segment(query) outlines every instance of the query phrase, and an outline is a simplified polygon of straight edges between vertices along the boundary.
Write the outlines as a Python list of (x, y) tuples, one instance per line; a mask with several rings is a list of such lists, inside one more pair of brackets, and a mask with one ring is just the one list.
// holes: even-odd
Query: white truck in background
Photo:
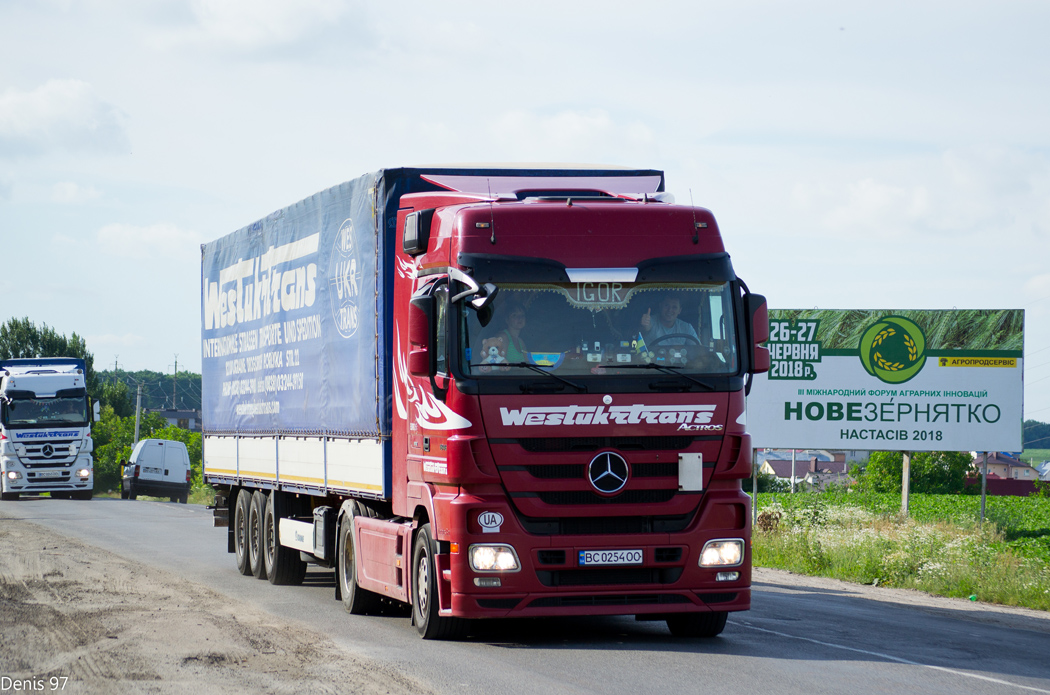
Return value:
[(53, 498), (91, 499), (93, 494), (93, 473), (91, 429), (92, 415), (86, 389), (86, 366), (81, 358), (24, 358), (0, 360), (0, 485), (3, 501), (17, 500), (20, 495), (49, 492)]

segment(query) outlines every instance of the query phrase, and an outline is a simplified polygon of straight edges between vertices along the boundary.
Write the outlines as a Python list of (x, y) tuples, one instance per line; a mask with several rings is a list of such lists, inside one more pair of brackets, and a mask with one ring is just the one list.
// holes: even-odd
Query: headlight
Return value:
[(731, 566), (739, 565), (743, 558), (743, 539), (721, 539), (709, 541), (704, 545), (698, 565), (702, 567)]
[(77, 475), (82, 478), (86, 478), (91, 474), (90, 470), (86, 468), (82, 468), (77, 471)]
[(515, 550), (511, 546), (494, 544), (480, 544), (469, 546), (469, 558), (472, 569), (481, 572), (515, 572), (521, 570)]
[(22, 478), (22, 474), (17, 471), (8, 471), (7, 474), (8, 479), (14, 480)]

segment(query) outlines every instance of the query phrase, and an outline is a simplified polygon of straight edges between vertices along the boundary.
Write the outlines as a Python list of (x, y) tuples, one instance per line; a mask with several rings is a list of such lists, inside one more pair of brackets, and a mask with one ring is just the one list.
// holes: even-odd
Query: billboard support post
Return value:
[(910, 452), (904, 451), (902, 454), (902, 491), (901, 516), (908, 516), (909, 510), (910, 474)]
[(986, 504), (986, 488), (987, 478), (988, 456), (988, 452), (983, 452), (983, 461), (981, 475), (981, 513), (980, 517), (982, 524), (985, 520)]

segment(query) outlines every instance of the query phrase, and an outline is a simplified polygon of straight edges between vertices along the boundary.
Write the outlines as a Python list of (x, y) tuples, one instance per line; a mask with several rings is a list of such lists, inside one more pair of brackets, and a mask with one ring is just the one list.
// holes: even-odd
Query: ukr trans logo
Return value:
[(337, 232), (329, 265), (329, 289), (331, 293), (329, 299), (337, 329), (344, 338), (352, 337), (356, 333), (359, 323), (359, 313), (358, 298), (360, 293), (361, 271), (358, 263), (353, 222), (348, 218), (342, 224)]

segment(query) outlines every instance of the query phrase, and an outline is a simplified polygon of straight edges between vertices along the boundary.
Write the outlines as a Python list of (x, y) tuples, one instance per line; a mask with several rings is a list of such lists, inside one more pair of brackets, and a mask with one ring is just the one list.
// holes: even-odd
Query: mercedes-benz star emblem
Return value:
[(616, 493), (623, 489), (629, 476), (629, 468), (624, 458), (614, 452), (604, 452), (595, 457), (590, 463), (587, 470), (589, 482), (599, 492), (607, 495)]
[(42, 449), (42, 454), (45, 458), (49, 458), (53, 456), (54, 452), (54, 447), (50, 444), (45, 444)]

